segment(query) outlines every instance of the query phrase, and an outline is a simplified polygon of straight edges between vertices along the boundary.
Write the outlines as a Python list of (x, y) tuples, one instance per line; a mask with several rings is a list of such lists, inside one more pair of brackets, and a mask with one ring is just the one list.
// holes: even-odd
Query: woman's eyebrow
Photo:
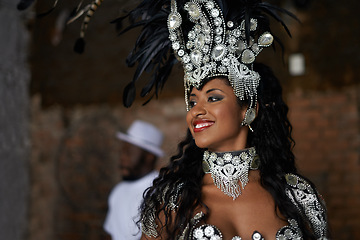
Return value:
[(219, 91), (223, 92), (223, 90), (217, 88), (214, 88), (207, 90), (206, 93), (210, 93), (210, 92), (218, 90)]

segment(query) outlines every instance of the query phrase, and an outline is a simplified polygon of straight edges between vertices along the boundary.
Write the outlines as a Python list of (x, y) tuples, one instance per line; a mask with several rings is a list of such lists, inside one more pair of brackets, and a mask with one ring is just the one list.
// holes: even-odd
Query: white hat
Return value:
[(164, 154), (162, 148), (161, 150), (161, 145), (163, 141), (163, 134), (153, 125), (143, 121), (135, 120), (128, 130), (126, 134), (119, 132), (116, 133), (117, 138), (137, 146), (149, 152), (150, 152), (159, 157), (162, 157)]

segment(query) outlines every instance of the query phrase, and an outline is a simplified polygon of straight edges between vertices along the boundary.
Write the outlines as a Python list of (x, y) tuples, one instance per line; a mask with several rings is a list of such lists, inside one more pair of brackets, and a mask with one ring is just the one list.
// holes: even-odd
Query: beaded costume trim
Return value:
[(308, 219), (313, 230), (318, 239), (327, 239), (324, 237), (327, 233), (327, 224), (326, 211), (324, 205), (326, 204), (321, 200), (319, 199), (319, 195), (315, 189), (304, 179), (294, 174), (286, 174), (285, 177), (287, 184), (291, 187), (286, 189), (286, 193), (292, 202), (298, 209), (300, 212), (302, 208), (305, 212), (306, 218)]

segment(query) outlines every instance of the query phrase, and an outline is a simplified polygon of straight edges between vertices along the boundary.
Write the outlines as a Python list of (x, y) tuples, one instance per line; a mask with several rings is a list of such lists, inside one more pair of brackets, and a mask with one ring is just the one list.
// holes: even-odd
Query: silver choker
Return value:
[[(249, 181), (248, 174), (249, 176), (249, 170), (253, 170), (258, 169), (259, 164), (259, 160), (258, 156), (254, 147), (234, 152), (213, 152), (205, 151), (203, 157), (203, 169), (205, 173), (211, 173), (214, 183), (219, 189), (227, 195), (231, 197), (235, 200), (242, 192), (246, 185)], [(240, 187), (239, 183), (240, 181), (241, 187)]]

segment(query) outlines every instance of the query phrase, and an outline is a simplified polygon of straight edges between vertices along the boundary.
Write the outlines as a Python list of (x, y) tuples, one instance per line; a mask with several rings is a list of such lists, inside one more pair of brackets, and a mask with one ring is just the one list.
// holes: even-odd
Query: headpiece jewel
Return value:
[[(271, 45), (274, 39), (272, 35), (267, 31), (261, 34), (257, 41), (251, 36), (246, 36), (245, 25), (244, 19), (238, 27), (231, 21), (225, 22), (221, 8), (212, 0), (191, 0), (184, 5), (184, 9), (188, 12), (189, 19), (194, 25), (185, 37), (182, 32), (182, 17), (177, 8), (177, 4), (176, 0), (171, 0), (171, 12), (168, 17), (169, 38), (172, 43), (172, 47), (179, 61), (183, 64), (185, 75), (184, 79), (185, 91), (185, 98), (188, 111), (189, 109), (187, 96), (191, 87), (199, 88), (202, 84), (203, 80), (211, 77), (220, 76), (224, 76), (228, 78), (236, 96), (241, 100), (250, 99), (250, 104), (249, 108), (256, 106), (257, 96), (257, 89), (260, 79), (260, 75), (256, 72), (250, 69), (248, 65), (254, 62), (256, 56), (260, 53), (263, 48)], [(257, 30), (257, 19), (250, 18), (250, 31), (253, 32)]]

